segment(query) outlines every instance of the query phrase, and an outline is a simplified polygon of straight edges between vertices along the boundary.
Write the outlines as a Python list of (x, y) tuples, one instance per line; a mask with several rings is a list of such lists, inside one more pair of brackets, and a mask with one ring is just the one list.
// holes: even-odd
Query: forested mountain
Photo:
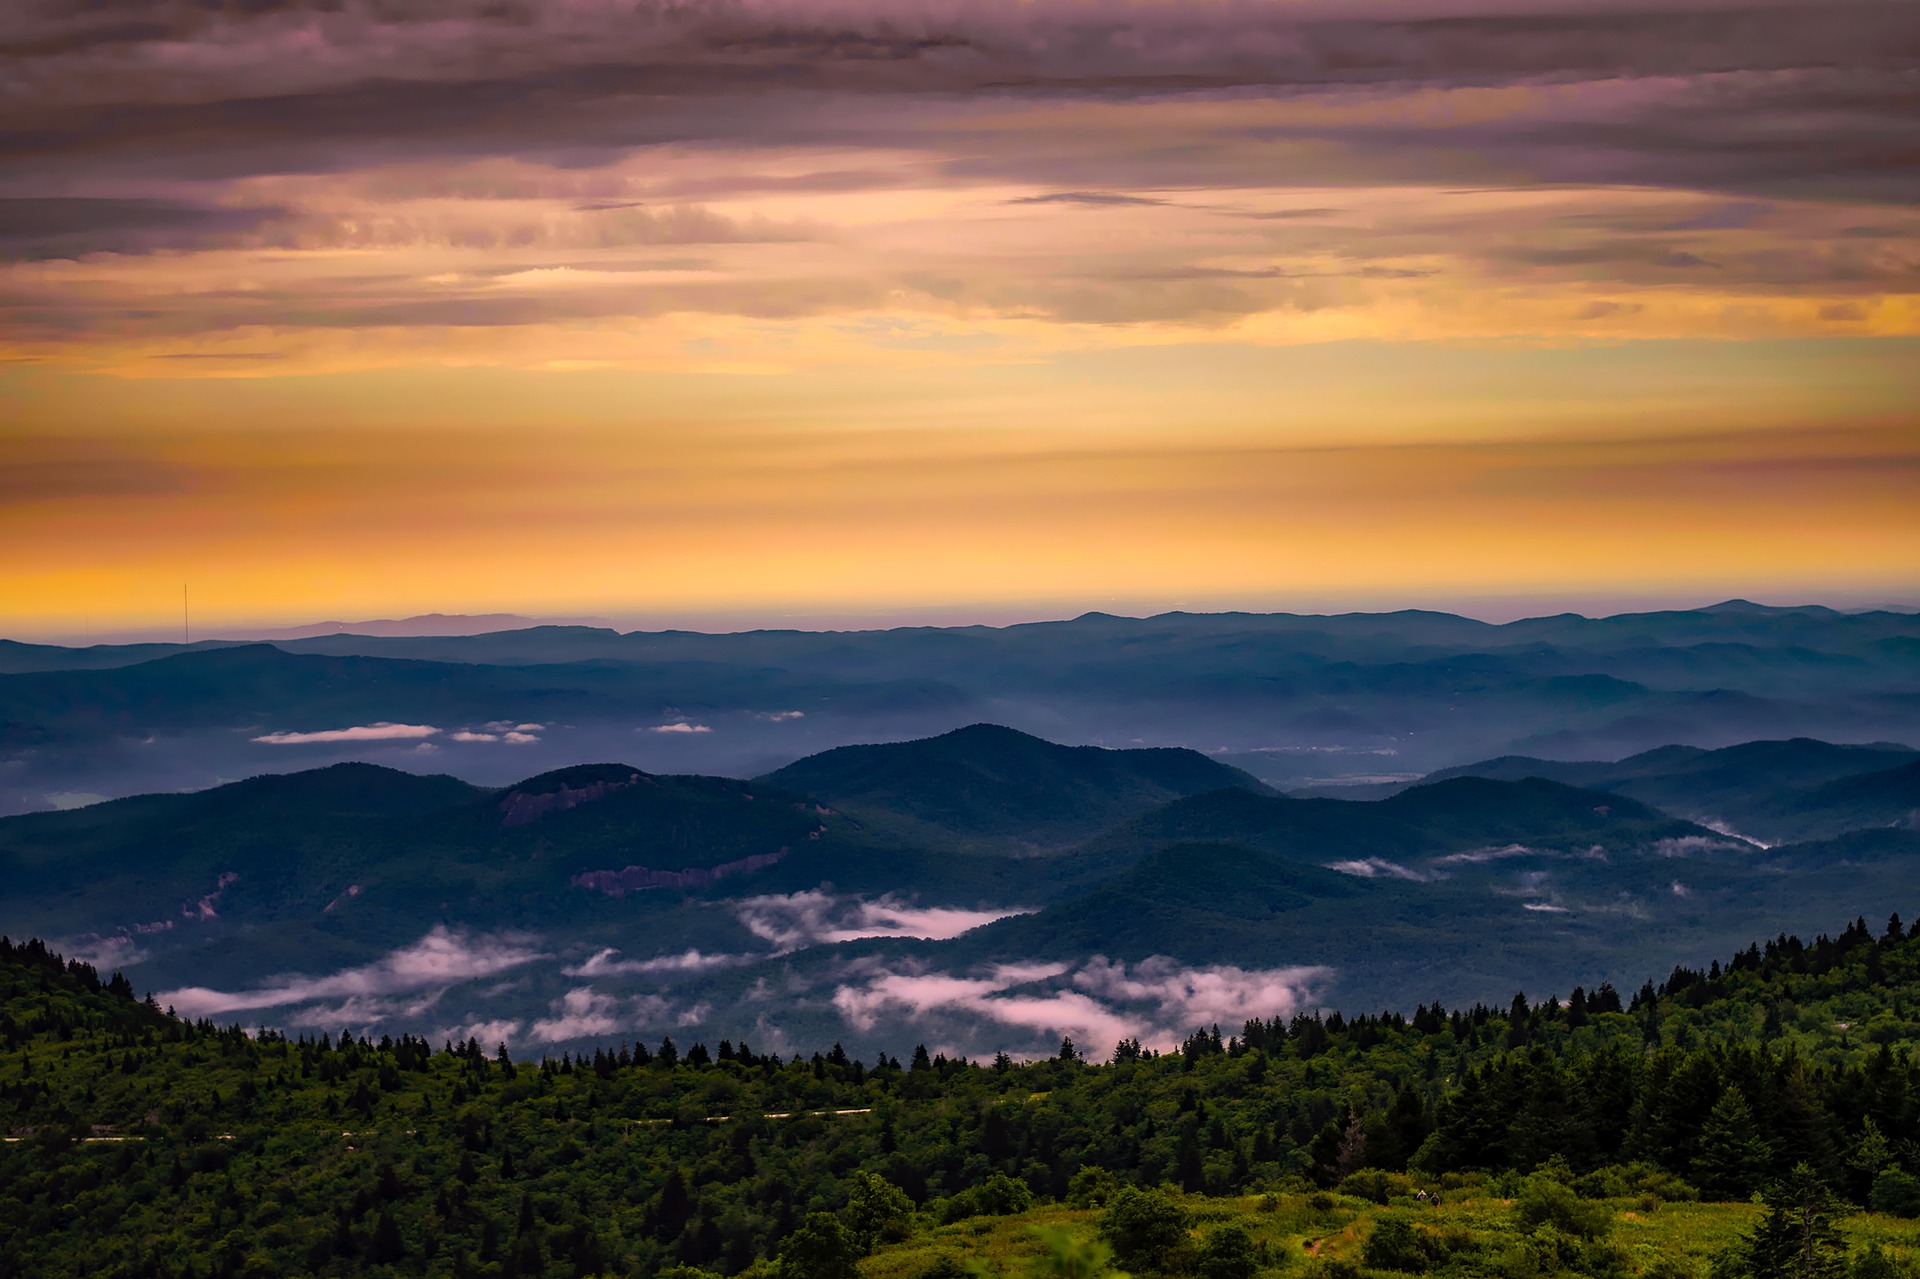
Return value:
[(1430, 782), (1466, 776), (1513, 780), (1538, 777), (1629, 796), (1690, 819), (1724, 827), (1769, 842), (1829, 838), (1847, 831), (1874, 827), (1915, 826), (1920, 807), (1920, 752), (1890, 744), (1848, 746), (1807, 739), (1756, 741), (1711, 751), (1682, 746), (1667, 746), (1614, 762), (1571, 762), (1512, 756), (1442, 770), (1425, 779)]
[[(878, 1247), (869, 1276), (981, 1249), (994, 1224), (943, 1232), (938, 1223), (1063, 1203), (1026, 1219), (1103, 1232), (1133, 1271), (1216, 1276), (1212, 1229), (1244, 1212), (1263, 1241), (1396, 1272), (1456, 1259), (1467, 1273), (1594, 1274), (1696, 1274), (1703, 1250), (1729, 1248), (1716, 1273), (1761, 1275), (1739, 1231), (1765, 1232), (1753, 1208), (1690, 1208), (1693, 1199), (1736, 1201), (1778, 1183), (1880, 1210), (1833, 1237), (1893, 1246), (1855, 1266), (1920, 1258), (1920, 1167), (1920, 932), (1895, 919), (1804, 942), (1786, 935), (1625, 994), (1604, 983), (1560, 1000), (1355, 1016), (1303, 1014), (1193, 1030), (1177, 1050), (1158, 1054), (1129, 1040), (1095, 1063), (1067, 1043), (1043, 1060), (970, 1062), (903, 1046), (863, 1063), (836, 1047), (807, 1056), (765, 1053), (739, 1041), (606, 1045), (587, 1053), (520, 1061), (499, 1046), (324, 1034), (287, 1038), (171, 1018), (127, 984), (29, 943), (0, 950), (0, 1271), (31, 1276), (496, 1275), (564, 1277), (653, 1274), (672, 1264), (799, 1279)], [(1666, 1259), (1607, 1240), (1613, 1221), (1653, 1217)], [(1388, 1226), (1422, 1210), (1416, 1190), (1452, 1200), (1455, 1213)], [(1142, 1202), (1124, 1188), (1167, 1186)], [(1264, 1264), (1300, 1265), (1278, 1250)]]
[(916, 843), (978, 845), (1014, 853), (1053, 851), (1073, 845), (1114, 824), (1179, 798), (1236, 787), (1263, 794), (1268, 788), (1250, 775), (1190, 750), (1162, 748), (1118, 750), (1062, 746), (997, 725), (976, 724), (931, 739), (888, 744), (844, 746), (812, 756), (775, 771), (761, 780), (810, 794)]
[[(1039, 1051), (1066, 1032), (1104, 1051), (1117, 1039), (1172, 1034), (1199, 1017), (1269, 1015), (1281, 1008), (1413, 1007), (1441, 995), (1490, 1001), (1520, 983), (1546, 991), (1697, 960), (1757, 932), (1882, 909), (1911, 885), (1920, 831), (1880, 826), (1765, 849), (1618, 794), (1539, 778), (1449, 777), (1375, 801), (1284, 797), (1196, 752), (1060, 746), (984, 724), (926, 741), (827, 751), (759, 780), (648, 773), (626, 764), (576, 765), (493, 788), (358, 763), (0, 820), (0, 929), (41, 936), (127, 972), (192, 1016), (232, 1014), (285, 1030), (415, 1031), (463, 1039), (478, 1026), (521, 1050), (560, 1051), (613, 1034), (691, 1033), (795, 1044), (839, 1041), (868, 1052), (910, 1033), (964, 1052)], [(1835, 811), (1899, 790), (1881, 771), (1821, 783)], [(1788, 743), (1794, 756), (1860, 753), (1819, 743)]]

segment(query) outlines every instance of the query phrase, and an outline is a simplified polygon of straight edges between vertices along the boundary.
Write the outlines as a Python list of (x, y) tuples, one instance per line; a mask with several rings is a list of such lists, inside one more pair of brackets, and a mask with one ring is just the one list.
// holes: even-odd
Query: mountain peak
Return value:
[(943, 845), (980, 841), (1015, 841), (1005, 850), (1030, 852), (1061, 847), (1169, 801), (1227, 787), (1267, 789), (1252, 776), (1185, 748), (1114, 749), (1060, 745), (1005, 726), (980, 722), (931, 738), (888, 744), (839, 747), (795, 762), (762, 779), (818, 798), (837, 807), (886, 814), (883, 820)]

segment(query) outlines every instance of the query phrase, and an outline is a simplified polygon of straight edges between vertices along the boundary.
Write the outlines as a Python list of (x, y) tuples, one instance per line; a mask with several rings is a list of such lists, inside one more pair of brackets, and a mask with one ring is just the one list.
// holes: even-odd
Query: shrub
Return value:
[(995, 1173), (980, 1185), (958, 1192), (947, 1200), (941, 1211), (942, 1220), (949, 1223), (976, 1216), (1005, 1216), (1024, 1212), (1032, 1206), (1035, 1197), (1025, 1183), (1001, 1173)]
[(1514, 1212), (1520, 1230), (1530, 1233), (1545, 1225), (1575, 1239), (1588, 1240), (1603, 1238), (1611, 1230), (1612, 1216), (1603, 1205), (1581, 1199), (1571, 1187), (1549, 1177), (1530, 1177), (1524, 1182), (1515, 1198)]
[(1240, 1226), (1228, 1225), (1211, 1231), (1200, 1249), (1195, 1268), (1201, 1279), (1251, 1279), (1258, 1268), (1258, 1259), (1252, 1238)]
[(1123, 1187), (1112, 1197), (1100, 1218), (1099, 1227), (1104, 1238), (1109, 1242), (1120, 1265), (1130, 1271), (1165, 1271), (1172, 1268), (1172, 1261), (1186, 1248), (1190, 1217), (1186, 1210), (1163, 1190)]
[(1406, 1193), (1412, 1183), (1403, 1175), (1390, 1173), (1380, 1169), (1369, 1168), (1359, 1170), (1347, 1177), (1338, 1184), (1337, 1189), (1342, 1193), (1369, 1200), (1376, 1204), (1385, 1205), (1394, 1194)]
[(1113, 1174), (1106, 1169), (1091, 1165), (1080, 1167), (1070, 1181), (1066, 1201), (1069, 1206), (1078, 1208), (1103, 1207), (1117, 1190), (1118, 1183)]
[(1633, 1198), (1643, 1201), (1687, 1202), (1698, 1199), (1698, 1191), (1688, 1182), (1649, 1163), (1637, 1162), (1624, 1165), (1612, 1165), (1584, 1174), (1573, 1181), (1573, 1187), (1580, 1196), (1590, 1199)]
[(1420, 1233), (1408, 1219), (1398, 1216), (1382, 1216), (1363, 1243), (1362, 1258), (1365, 1267), (1418, 1274), (1427, 1270), (1430, 1259)]
[(1896, 1168), (1882, 1170), (1875, 1178), (1870, 1189), (1869, 1204), (1873, 1210), (1904, 1218), (1920, 1217), (1920, 1178)]
[(856, 1237), (834, 1216), (827, 1213), (812, 1213), (780, 1246), (777, 1264), (778, 1279), (858, 1279), (857, 1263), (860, 1251)]

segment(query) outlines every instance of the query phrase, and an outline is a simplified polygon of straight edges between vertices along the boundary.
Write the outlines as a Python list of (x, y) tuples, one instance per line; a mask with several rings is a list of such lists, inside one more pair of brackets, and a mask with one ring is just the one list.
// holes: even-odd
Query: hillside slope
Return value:
[[(1688, 819), (1725, 827), (1767, 842), (1827, 838), (1853, 829), (1896, 824), (1914, 807), (1911, 776), (1897, 770), (1920, 761), (1920, 752), (1900, 745), (1842, 745), (1800, 738), (1781, 741), (1755, 741), (1712, 751), (1672, 745), (1611, 762), (1569, 762), (1510, 756), (1443, 770), (1425, 779), (1431, 782), (1467, 776), (1509, 780), (1538, 777), (1629, 796)], [(1851, 777), (1862, 779), (1852, 790), (1839, 784)]]
[(1250, 775), (1187, 749), (1114, 749), (1062, 746), (999, 725), (977, 724), (929, 739), (878, 745), (845, 746), (808, 757), (767, 775), (766, 781), (814, 796), (917, 841), (937, 846), (957, 842), (1026, 853), (1058, 849), (1173, 799), (1234, 786), (1262, 794), (1269, 789)]

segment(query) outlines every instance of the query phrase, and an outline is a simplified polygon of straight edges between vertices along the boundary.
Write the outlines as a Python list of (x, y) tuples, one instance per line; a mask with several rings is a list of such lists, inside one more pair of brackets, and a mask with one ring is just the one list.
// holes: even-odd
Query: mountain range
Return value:
[[(358, 762), (0, 819), (0, 932), (41, 935), (128, 975), (184, 1014), (291, 1027), (416, 1030), (542, 1049), (669, 1033), (750, 1039), (763, 1048), (836, 1041), (889, 1049), (920, 1040), (957, 1052), (1042, 1051), (1066, 1033), (1100, 1051), (1124, 1036), (1156, 1040), (1300, 1007), (1409, 1009), (1436, 997), (1504, 1003), (1519, 988), (1538, 998), (1602, 978), (1619, 981), (1841, 916), (1915, 910), (1914, 750), (1793, 739), (1648, 752), (1606, 766), (1499, 758), (1369, 799), (1288, 795), (1213, 756), (1180, 749), (1061, 746), (1003, 726), (978, 723), (928, 739), (830, 748), (751, 779), (652, 772), (627, 764), (572, 765), (496, 787)], [(429, 664), (339, 657), (330, 663), (390, 661), (422, 696), (439, 696)], [(239, 682), (200, 694), (245, 706), (260, 690)], [(1801, 835), (1765, 842), (1749, 835), (1765, 817)], [(167, 702), (122, 703), (148, 716)]]
[[(925, 738), (985, 720), (1055, 741), (1107, 747), (1190, 747), (1278, 789), (1408, 783), (1437, 770), (1511, 754), (1555, 761), (1611, 760), (1674, 744), (1710, 750), (1758, 739), (1869, 743), (1906, 737), (1920, 707), (1920, 615), (1765, 607), (1732, 600), (1716, 607), (1591, 618), (1568, 614), (1494, 625), (1444, 613), (1087, 615), (1068, 621), (997, 627), (912, 627), (870, 631), (634, 632), (547, 624), (478, 634), (332, 634), (262, 643), (131, 644), (71, 648), (0, 641), (0, 812), (28, 812), (353, 760), (455, 775), (490, 788), (584, 760), (623, 760), (653, 774), (763, 775), (832, 747)], [(1036, 832), (1041, 844), (1084, 831)]]

